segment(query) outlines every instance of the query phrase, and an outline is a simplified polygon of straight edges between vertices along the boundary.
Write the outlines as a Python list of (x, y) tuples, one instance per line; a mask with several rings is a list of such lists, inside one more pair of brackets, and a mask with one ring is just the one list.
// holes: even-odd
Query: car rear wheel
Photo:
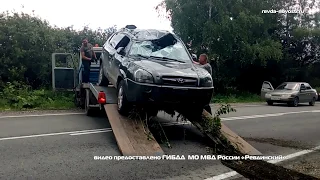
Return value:
[(311, 106), (314, 106), (315, 104), (316, 98), (314, 97), (311, 102), (309, 102), (310, 107)]
[(118, 107), (118, 112), (123, 115), (127, 116), (129, 113), (131, 109), (131, 105), (128, 101), (124, 90), (124, 81), (122, 80), (119, 84), (117, 89), (118, 89), (117, 95), (118, 99), (117, 103)]
[(100, 86), (108, 86), (109, 84), (109, 82), (107, 78), (106, 78), (104, 74), (103, 66), (101, 63), (99, 71), (98, 84)]

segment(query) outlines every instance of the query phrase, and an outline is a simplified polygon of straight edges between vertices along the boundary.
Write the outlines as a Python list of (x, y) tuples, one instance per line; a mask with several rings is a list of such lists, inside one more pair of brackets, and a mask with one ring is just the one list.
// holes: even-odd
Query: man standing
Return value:
[[(205, 54), (201, 54), (199, 57), (199, 66), (204, 69), (208, 71), (211, 76), (212, 76), (212, 68), (210, 64), (208, 62), (208, 56)], [(212, 115), (212, 113), (210, 105), (209, 104), (205, 106), (204, 109)]]
[(82, 64), (84, 69), (83, 73), (82, 80), (83, 83), (87, 83), (89, 82), (90, 68), (91, 62), (93, 58), (96, 59), (96, 55), (94, 51), (93, 50), (93, 45), (89, 43), (87, 38), (85, 38), (84, 40), (83, 38), (81, 49), (80, 49), (82, 60)]

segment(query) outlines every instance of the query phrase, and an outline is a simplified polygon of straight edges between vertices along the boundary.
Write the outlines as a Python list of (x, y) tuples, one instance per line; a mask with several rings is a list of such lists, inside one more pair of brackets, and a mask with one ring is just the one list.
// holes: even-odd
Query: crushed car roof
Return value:
[(150, 40), (159, 39), (169, 34), (175, 35), (174, 34), (169, 32), (169, 31), (164, 30), (148, 29), (133, 29), (135, 30), (130, 30), (130, 34), (132, 34), (133, 35), (135, 40)]

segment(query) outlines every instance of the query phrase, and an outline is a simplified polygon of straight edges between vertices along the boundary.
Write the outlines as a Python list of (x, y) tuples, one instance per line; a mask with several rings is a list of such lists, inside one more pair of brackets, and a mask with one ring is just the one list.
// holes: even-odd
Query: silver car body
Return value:
[(303, 82), (284, 82), (274, 89), (271, 83), (267, 81), (264, 81), (262, 85), (261, 92), (261, 98), (265, 100), (270, 106), (274, 103), (286, 103), (289, 105), (297, 106), (300, 103), (308, 103), (313, 106), (318, 97), (318, 94), (316, 90), (311, 87), (309, 83)]

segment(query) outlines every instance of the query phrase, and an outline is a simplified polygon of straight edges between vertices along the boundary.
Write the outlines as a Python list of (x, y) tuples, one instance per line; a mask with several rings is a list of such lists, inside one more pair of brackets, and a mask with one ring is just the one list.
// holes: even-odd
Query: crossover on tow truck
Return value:
[(149, 29), (138, 29), (133, 25), (129, 25), (113, 34), (104, 44), (100, 58), (100, 70), (98, 84), (101, 86), (107, 86), (110, 82), (117, 89), (118, 103), (118, 110), (120, 114), (127, 115), (133, 106), (140, 105), (148, 109), (151, 114), (156, 115), (159, 110), (170, 111), (182, 111), (187, 112), (193, 115), (201, 115), (204, 106), (210, 103), (214, 89), (211, 75), (205, 70), (195, 65), (192, 60), (192, 57), (182, 40), (174, 34), (168, 31)]

